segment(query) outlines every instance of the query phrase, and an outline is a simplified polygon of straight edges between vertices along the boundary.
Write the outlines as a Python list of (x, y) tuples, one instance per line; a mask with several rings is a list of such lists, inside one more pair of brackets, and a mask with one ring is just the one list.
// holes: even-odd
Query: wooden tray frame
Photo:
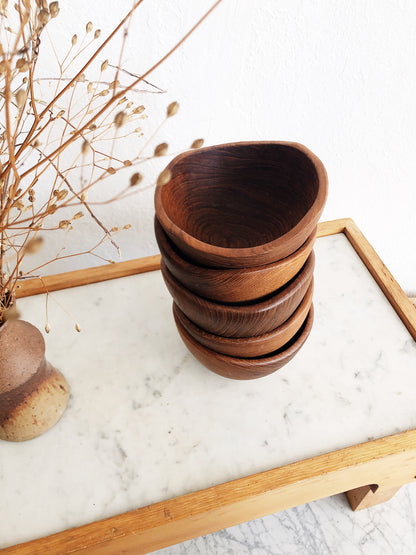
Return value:
[[(142, 554), (308, 502), (346, 491), (353, 510), (367, 507), (389, 499), (401, 485), (416, 481), (416, 430), (410, 430), (263, 472), (148, 506), (42, 538), (0, 550), (2, 553), (41, 554), (97, 553), (102, 554), (122, 553), (135, 555)], [(416, 309), (412, 304), (352, 219), (339, 219), (318, 224), (318, 237), (340, 233), (344, 233), (400, 317), (412, 336), (416, 341)], [(160, 255), (90, 269), (70, 272), (24, 282), (17, 295), (22, 297), (121, 277), (160, 269)]]

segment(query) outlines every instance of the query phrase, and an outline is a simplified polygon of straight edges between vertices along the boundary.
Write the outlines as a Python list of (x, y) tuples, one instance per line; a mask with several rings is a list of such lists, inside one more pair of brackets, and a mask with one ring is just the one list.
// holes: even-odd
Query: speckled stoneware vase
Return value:
[(35, 438), (51, 428), (62, 416), (66, 408), (69, 397), (69, 387), (63, 375), (45, 360), (45, 344), (42, 335), (38, 329), (29, 323), (19, 320), (8, 320), (0, 328), (0, 439), (11, 441), (23, 441)]

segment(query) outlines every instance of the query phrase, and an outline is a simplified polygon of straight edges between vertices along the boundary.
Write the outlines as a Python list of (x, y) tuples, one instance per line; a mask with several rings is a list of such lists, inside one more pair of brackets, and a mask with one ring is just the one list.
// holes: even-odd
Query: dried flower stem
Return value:
[[(93, 206), (97, 204), (87, 198), (90, 188), (135, 165), (139, 165), (156, 156), (166, 156), (168, 145), (162, 141), (154, 148), (153, 155), (144, 155), (145, 151), (168, 118), (177, 114), (178, 103), (169, 104), (165, 119), (157, 126), (156, 130), (127, 161), (118, 152), (119, 141), (134, 135), (139, 138), (143, 135), (139, 120), (147, 118), (144, 105), (134, 105), (130, 96), (141, 81), (159, 92), (164, 92), (145, 78), (170, 57), (221, 1), (217, 0), (204, 16), (163, 56), (142, 74), (135, 74), (122, 68), (122, 57), (132, 16), (143, 0), (136, 0), (126, 15), (96, 48), (91, 45), (101, 35), (99, 30), (93, 31), (93, 24), (88, 22), (81, 40), (74, 35), (61, 61), (58, 56), (51, 37), (51, 45), (59, 70), (49, 81), (55, 85), (43, 96), (41, 80), (35, 75), (43, 31), (49, 36), (49, 21), (59, 14), (58, 2), (47, 4), (42, 0), (15, 0), (14, 7), (18, 14), (16, 31), (9, 28), (2, 4), (0, 50), (0, 322), (20, 279), (26, 279), (52, 262), (88, 253), (108, 262), (112, 262), (94, 251), (107, 241), (120, 251), (112, 236), (120, 231), (118, 227), (108, 228), (94, 212)], [(90, 247), (81, 247), (77, 253), (64, 253), (74, 224), (85, 212), (67, 213), (71, 208), (80, 205), (103, 233), (102, 237)], [(28, 271), (20, 269), (26, 254), (35, 253), (43, 241), (40, 231), (47, 233), (54, 230), (64, 237), (64, 244), (57, 254)], [(98, 56), (120, 30), (123, 34), (117, 65), (99, 61)], [(149, 186), (138, 188), (142, 175), (137, 172), (127, 176), (128, 185), (115, 190), (110, 199), (103, 202), (127, 197), (139, 190), (146, 190)], [(98, 81), (90, 81), (87, 75), (98, 63), (101, 67)], [(102, 81), (103, 72), (109, 67), (115, 69), (113, 81)], [(118, 78), (121, 73), (130, 81), (127, 85), (119, 85)], [(80, 56), (91, 48), (93, 52), (79, 65)], [(75, 67), (75, 60), (81, 68), (69, 76), (65, 73)], [(127, 229), (132, 226), (128, 224), (120, 228)]]

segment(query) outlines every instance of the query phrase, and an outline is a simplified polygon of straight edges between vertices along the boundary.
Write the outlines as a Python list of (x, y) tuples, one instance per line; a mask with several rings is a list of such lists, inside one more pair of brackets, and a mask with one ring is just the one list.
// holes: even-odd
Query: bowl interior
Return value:
[(306, 154), (293, 146), (271, 143), (258, 143), (219, 146), (192, 152), (180, 158), (171, 165), (172, 179), (161, 191), (162, 201), (166, 214), (176, 226), (198, 240), (216, 246), (230, 248), (254, 247), (277, 239), (292, 229), (307, 213), (315, 201), (319, 188), (319, 178), (314, 163)]

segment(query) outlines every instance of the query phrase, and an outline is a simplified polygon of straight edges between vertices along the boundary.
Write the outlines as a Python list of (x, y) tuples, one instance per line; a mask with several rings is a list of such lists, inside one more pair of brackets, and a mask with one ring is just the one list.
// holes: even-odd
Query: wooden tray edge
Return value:
[[(126, 553), (137, 554), (146, 553), (230, 526), (321, 498), (369, 484), (382, 484), (383, 488), (394, 487), (414, 481), (416, 472), (416, 429), (371, 441), (315, 457), (182, 496), (56, 534), (0, 550), (3, 553), (20, 553), (25, 554), (46, 553)], [(410, 301), (353, 220), (346, 218), (318, 224), (318, 238), (343, 232), (400, 317), (414, 339), (416, 339), (416, 310)], [(150, 257), (52, 276), (24, 283), (19, 291), (21, 297), (87, 284), (159, 269), (160, 255)]]
[(51, 275), (40, 278), (35, 278), (23, 281), (20, 283), (16, 292), (16, 297), (21, 298), (54, 291), (86, 285), (119, 278), (131, 275), (153, 271), (160, 269), (160, 255), (154, 255), (152, 256), (129, 260), (90, 268)]
[[(29, 279), (21, 282), (16, 293), (17, 298), (20, 298), (85, 285), (118, 278), (130, 275), (138, 274), (160, 269), (160, 255), (151, 256), (135, 259), (79, 270), (51, 275), (40, 278)], [(343, 232), (346, 224), (350, 220), (341, 219), (328, 222), (318, 223), (318, 237)]]
[(39, 554), (72, 553), (104, 554), (125, 553), (139, 555), (250, 520), (368, 484), (382, 485), (383, 489), (390, 489), (415, 480), (416, 464), (416, 430), (410, 430), (308, 459), (222, 484), (138, 509), (119, 515), (2, 550), (1, 553), (17, 553), (27, 555)]

